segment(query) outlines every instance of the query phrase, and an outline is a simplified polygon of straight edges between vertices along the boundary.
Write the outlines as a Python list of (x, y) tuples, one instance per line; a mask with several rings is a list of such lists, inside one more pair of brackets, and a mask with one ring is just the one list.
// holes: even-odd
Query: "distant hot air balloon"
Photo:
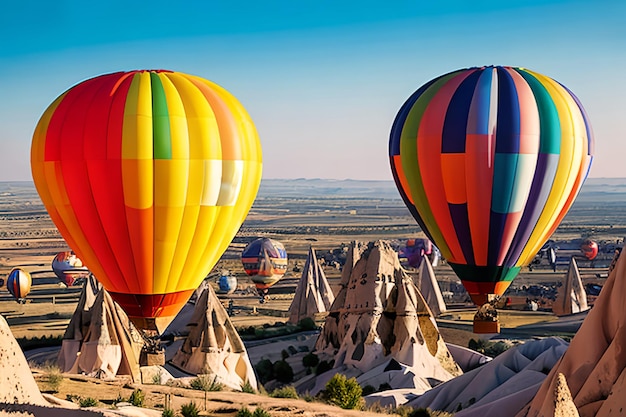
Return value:
[(260, 142), (252, 120), (237, 99), (220, 86), (197, 76), (162, 70), (137, 70), (103, 75), (81, 82), (58, 97), (43, 114), (34, 134), (31, 152), (31, 168), (36, 187), (52, 219), (66, 241), (139, 328), (161, 331), (183, 306), (226, 249), (245, 218), (255, 198), (260, 183), (262, 166)]
[(90, 272), (83, 264), (81, 260), (75, 255), (73, 251), (65, 251), (57, 253), (52, 262), (52, 268), (55, 275), (69, 286), (72, 286), (77, 279), (87, 277)]
[(523, 266), (528, 264), (557, 227), (574, 201), (586, 177), (592, 161), (593, 143), (591, 128), (582, 105), (572, 92), (551, 78), (523, 68), (491, 66), (458, 70), (433, 79), (417, 90), (402, 106), (392, 126), (389, 148), (391, 166), (396, 184), (405, 203), (427, 236), (435, 243), (461, 280), (475, 303), (481, 305), (494, 295), (502, 295)]
[(288, 265), (287, 253), (282, 243), (268, 238), (258, 238), (247, 245), (244, 249), (241, 256), (244, 269), (254, 283), (260, 295), (264, 297), (270, 287), (280, 280), (285, 273)]
[(232, 294), (237, 288), (237, 278), (233, 275), (228, 274), (230, 273), (223, 273), (220, 277), (218, 281), (218, 286), (219, 288), (217, 292), (219, 294)]
[(408, 239), (405, 246), (404, 250), (404, 254), (407, 259), (408, 264), (413, 267), (418, 269), (424, 256), (430, 256), (433, 252), (433, 247), (432, 243), (429, 239), (425, 238), (415, 238), (413, 239)]
[(585, 239), (581, 245), (581, 251), (585, 258), (589, 260), (593, 260), (597, 257), (599, 249), (597, 242), (594, 241), (590, 239)]
[(7, 279), (7, 289), (9, 292), (18, 302), (24, 299), (29, 293), (31, 288), (32, 282), (31, 275), (26, 271), (20, 268), (13, 268), (10, 272)]

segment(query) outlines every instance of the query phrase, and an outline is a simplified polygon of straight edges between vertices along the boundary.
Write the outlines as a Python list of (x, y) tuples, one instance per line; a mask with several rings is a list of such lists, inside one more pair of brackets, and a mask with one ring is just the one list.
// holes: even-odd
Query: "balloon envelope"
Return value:
[(594, 241), (589, 239), (587, 239), (582, 243), (581, 247), (581, 251), (585, 257), (589, 260), (592, 260), (596, 258), (598, 254), (599, 248), (597, 242)]
[(527, 265), (554, 231), (569, 209), (580, 189), (591, 165), (593, 150), (593, 138), (588, 119), (580, 102), (567, 88), (550, 78), (527, 69), (497, 66), (463, 69), (433, 79), (417, 90), (402, 106), (392, 126), (389, 148), (390, 163), (396, 184), (405, 203), (425, 233), (436, 245), (462, 281), (475, 303), (482, 304), (489, 294), (503, 294), (522, 266)]
[(431, 255), (433, 251), (433, 247), (432, 243), (429, 239), (425, 238), (417, 238), (413, 239), (408, 239), (405, 246), (404, 250), (404, 254), (407, 259), (408, 264), (413, 267), (418, 269), (424, 256)]
[(20, 268), (13, 268), (10, 272), (7, 279), (7, 289), (11, 295), (18, 300), (26, 297), (29, 293), (31, 288), (32, 282), (31, 275), (26, 271)]
[(34, 133), (31, 151), (31, 168), (36, 187), (54, 223), (73, 250), (139, 327), (162, 330), (177, 313), (224, 252), (245, 218), (256, 196), (261, 176), (261, 149), (256, 129), (244, 108), (231, 94), (216, 84), (196, 76), (163, 70), (140, 70), (102, 75), (82, 82), (59, 96), (43, 114)]
[(218, 281), (218, 287), (219, 285), (218, 294), (230, 294), (234, 292), (237, 288), (237, 280), (235, 276), (229, 275), (221, 275)]
[(75, 255), (73, 251), (66, 251), (62, 252), (59, 252), (54, 258), (52, 262), (52, 267), (53, 271), (58, 278), (63, 281), (69, 286), (73, 285), (76, 279), (82, 278), (88, 276), (90, 272), (83, 264), (81, 260)]
[(241, 256), (244, 269), (259, 290), (266, 290), (280, 280), (286, 271), (288, 263), (287, 253), (282, 243), (268, 238), (258, 238), (247, 245), (244, 249)]

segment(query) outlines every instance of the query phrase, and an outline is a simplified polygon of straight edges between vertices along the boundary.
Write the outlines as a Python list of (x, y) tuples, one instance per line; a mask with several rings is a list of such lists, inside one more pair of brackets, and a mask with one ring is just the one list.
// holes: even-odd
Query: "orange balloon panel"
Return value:
[(141, 70), (102, 75), (82, 82), (62, 94), (43, 114), (34, 134), (31, 152), (31, 168), (36, 187), (53, 221), (70, 246), (111, 295), (140, 326), (162, 328), (177, 313), (224, 252), (244, 220), (256, 196), (261, 177), (262, 163), (260, 142), (252, 120), (237, 99), (218, 85), (196, 76), (163, 70), (145, 71)]

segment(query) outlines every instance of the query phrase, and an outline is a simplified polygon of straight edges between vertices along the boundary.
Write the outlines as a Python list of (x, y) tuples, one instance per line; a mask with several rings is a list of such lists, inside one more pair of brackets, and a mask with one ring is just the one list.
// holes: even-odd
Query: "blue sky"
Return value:
[(115, 1), (97, 2), (61, 1), (10, 1), (0, 15), (0, 181), (31, 179), (29, 163), (30, 141), (35, 126), (44, 109), (61, 93), (78, 82), (100, 74), (121, 70), (162, 68), (199, 75), (221, 85), (235, 95), (247, 109), (257, 126), (264, 151), (264, 178), (342, 178), (391, 180), (387, 151), (390, 126), (398, 109), (413, 91), (432, 78), (458, 68), (486, 65), (524, 66), (563, 82), (581, 99), (590, 117), (596, 137), (596, 152), (591, 177), (626, 177), (626, 143), (621, 122), (626, 118), (626, 83), (622, 74), (626, 63), (626, 2), (621, 0), (551, 1), (532, 0), (480, 1), (319, 1), (279, 0), (254, 1), (140, 2)]

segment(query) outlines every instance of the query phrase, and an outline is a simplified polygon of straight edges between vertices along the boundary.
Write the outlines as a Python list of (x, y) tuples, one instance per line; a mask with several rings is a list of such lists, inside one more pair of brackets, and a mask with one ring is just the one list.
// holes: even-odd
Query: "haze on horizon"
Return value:
[(626, 3), (619, 0), (527, 0), (466, 2), (455, 0), (440, 5), (425, 1), (380, 3), (368, 0), (343, 2), (278, 0), (271, 2), (195, 2), (176, 8), (161, 0), (149, 4), (113, 2), (91, 7), (75, 0), (55, 2), (34, 1), (7, 3), (0, 18), (0, 34), (5, 41), (0, 48), (0, 181), (31, 180), (29, 157), (31, 137), (40, 115), (57, 96), (80, 81), (100, 74), (122, 70), (163, 68), (198, 75), (216, 82), (234, 94), (246, 108), (257, 126), (263, 147), (264, 178), (300, 178), (392, 180), (387, 151), (390, 128), (396, 113), (411, 93), (432, 78), (458, 68), (487, 65), (524, 66), (549, 76), (569, 87), (584, 104), (595, 132), (596, 146), (590, 177), (626, 177), (623, 161), (626, 145), (622, 138), (626, 88), (620, 72), (626, 62), (626, 31), (622, 20), (626, 13)]

